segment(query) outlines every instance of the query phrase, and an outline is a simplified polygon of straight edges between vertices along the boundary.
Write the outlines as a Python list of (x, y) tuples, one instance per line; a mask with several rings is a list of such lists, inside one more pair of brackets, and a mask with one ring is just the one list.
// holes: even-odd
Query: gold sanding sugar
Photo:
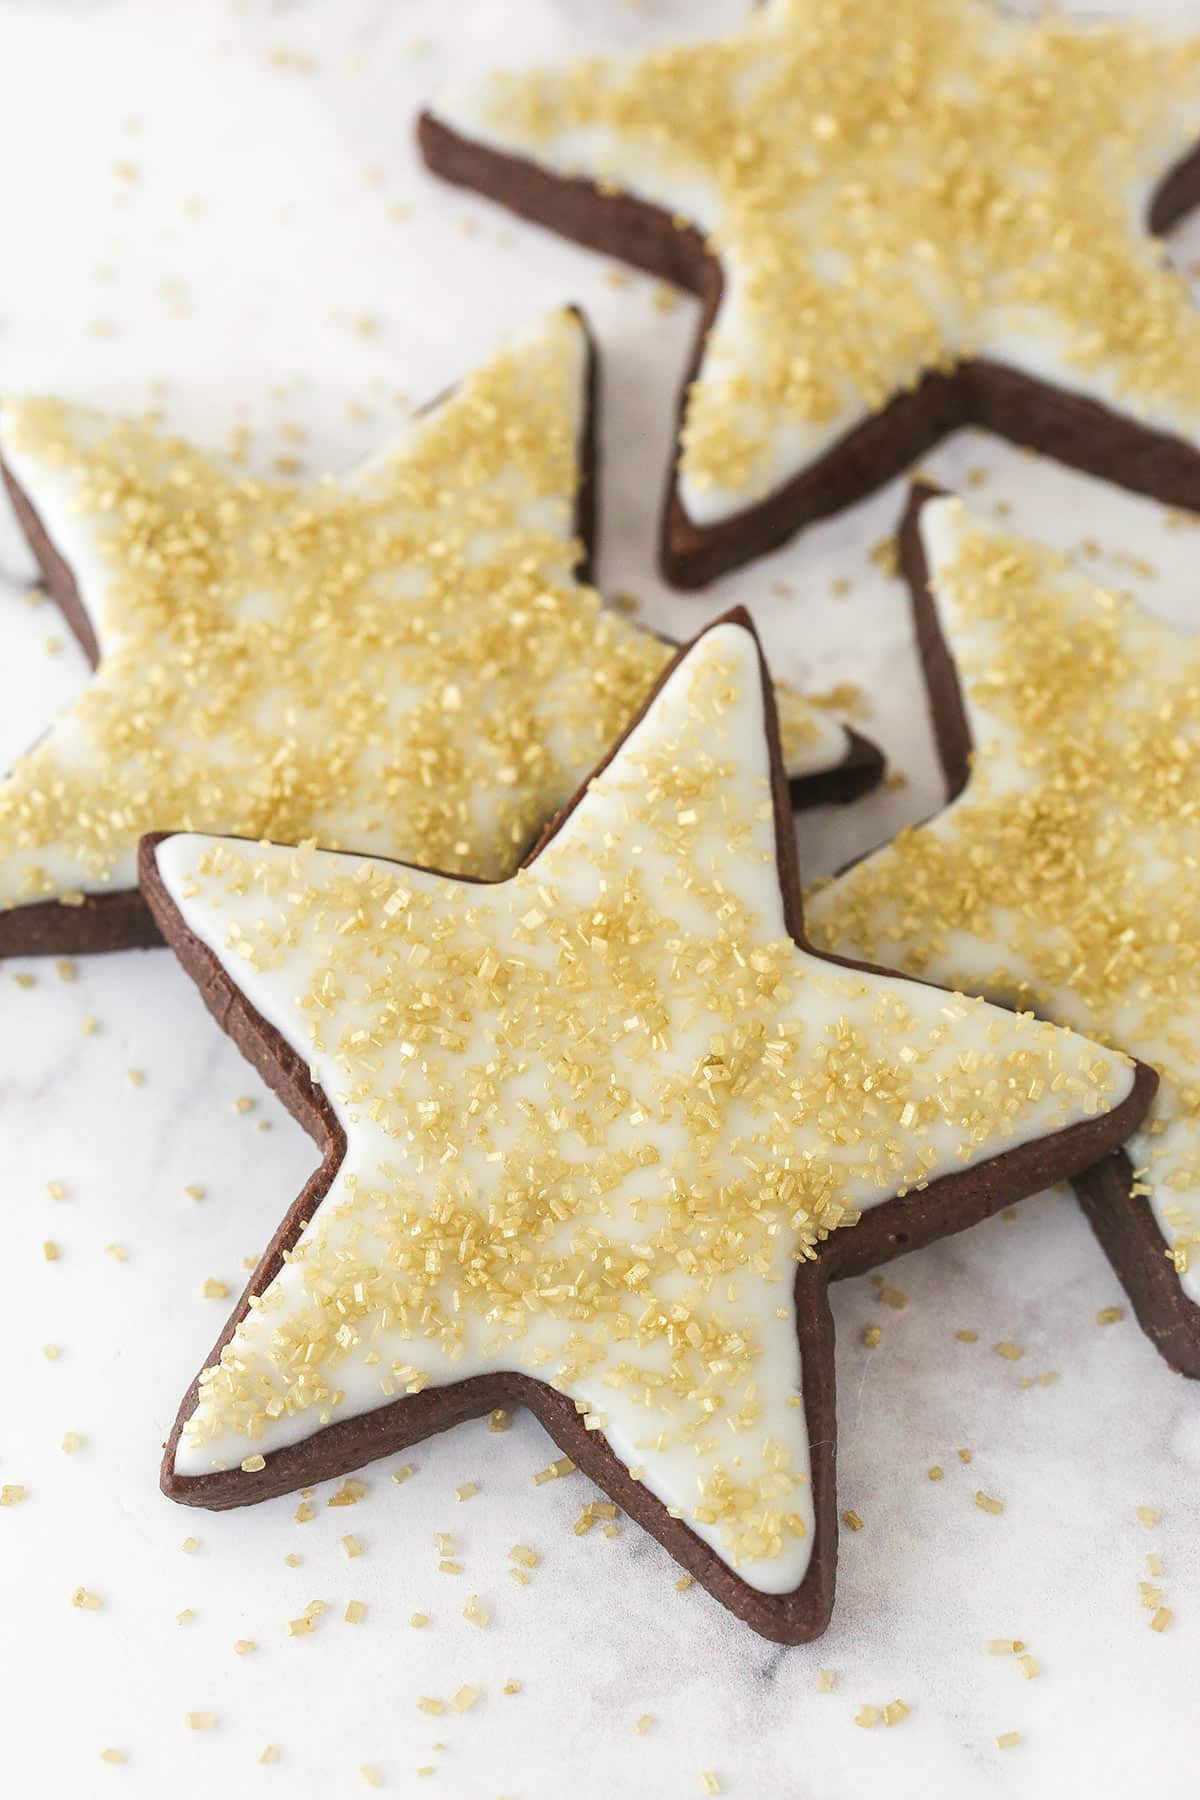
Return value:
[[(74, 897), (106, 882), (146, 829), (175, 823), (255, 840), (334, 836), (450, 871), (500, 879), (633, 717), (671, 657), (673, 649), (604, 608), (595, 590), (572, 579), (573, 556), (552, 516), (578, 486), (578, 325), (565, 311), (545, 326), (545, 344), (499, 354), (426, 417), (405, 454), (382, 456), (353, 481), (300, 483), (295, 456), (277, 458), (278, 481), (253, 478), (138, 419), (100, 420), (47, 398), (13, 402), (12, 443), (70, 487), (77, 527), (90, 532), (105, 566), (105, 605), (123, 650), (106, 661), (106, 691), (89, 690), (73, 710), (89, 754), (64, 757), (52, 735), (19, 761), (0, 796), (0, 855), (19, 855), (29, 899)], [(812, 714), (783, 693), (783, 734), (793, 752), (816, 739)], [(69, 895), (48, 871), (50, 848), (75, 872)]]
[(1017, 1731), (1010, 1731), (998, 1735), (993, 1739), (997, 1749), (1005, 1749), (1019, 1745), (1021, 1741), (1021, 1734)]
[[(909, 972), (972, 990), (1001, 959), (1023, 971), (1013, 1000), (1049, 1018), (1062, 1017), (1069, 987), (1070, 1020), (1077, 1029), (1163, 1064), (1149, 1124), (1133, 1139), (1135, 1199), (1154, 1198), (1171, 1260), (1185, 1274), (1200, 1231), (1200, 1160), (1195, 1153), (1192, 1093), (1200, 1076), (1200, 960), (1185, 955), (1168, 983), (1160, 978), (1163, 961), (1196, 938), (1198, 911), (1185, 875), (1200, 855), (1200, 830), (1186, 797), (1200, 790), (1200, 749), (1190, 731), (1199, 674), (1195, 645), (1140, 611), (1130, 594), (1099, 587), (1061, 555), (973, 518), (950, 503), (953, 542), (937, 573), (938, 605), (978, 733), (1012, 750), (981, 761), (966, 790), (934, 827), (911, 830), (814, 897), (808, 924), (816, 944), (869, 959), (876, 947)], [(1095, 1315), (1100, 1325), (1116, 1323), (1124, 1309), (1107, 1307)], [(1127, 877), (1131, 858), (1149, 874), (1132, 884)]]
[(663, 205), (685, 184), (715, 191), (715, 253), (737, 246), (740, 333), (754, 353), (720, 359), (689, 389), (681, 466), (698, 489), (763, 495), (772, 485), (774, 430), (836, 433), (972, 347), (991, 308), (1021, 316), (1031, 308), (1078, 369), (1112, 368), (1127, 404), (1200, 411), (1200, 349), (1184, 283), (1148, 254), (1128, 214), (1145, 181), (1144, 157), (1172, 158), (1162, 120), (1196, 100), (1200, 53), (1194, 41), (1112, 24), (1081, 32), (1056, 14), (1016, 24), (979, 7), (905, 0), (900, 36), (894, 0), (857, 0), (853, 7), (789, 5), (754, 10), (741, 30), (716, 42), (657, 49), (637, 61), (595, 59), (494, 82), (484, 123), (537, 161), (549, 139), (570, 135), (574, 172), (618, 188), (636, 156), (636, 192)]
[[(760, 1277), (785, 1216), (804, 1256), (858, 1220), (850, 1167), (826, 1155), (734, 1157), (715, 1225), (681, 1200), (668, 1200), (671, 1234), (616, 1232), (611, 1196), (630, 1180), (703, 1194), (732, 1134), (770, 1133), (783, 1113), (820, 1111), (822, 1132), (882, 1157), (885, 1186), (924, 1182), (938, 1162), (929, 1130), (950, 1112), (969, 1117), (972, 1155), (1006, 1142), (1044, 1086), (1094, 1097), (1108, 1075), (1063, 1067), (1059, 1032), (946, 994), (918, 1018), (903, 986), (876, 995), (867, 1028), (857, 1020), (858, 977), (832, 976), (832, 1025), (814, 1038), (803, 999), (811, 975), (789, 940), (764, 936), (755, 908), (696, 866), (695, 833), (714, 829), (746, 846), (766, 820), (764, 791), (730, 800), (709, 750), (742, 679), (743, 662), (717, 640), (678, 681), (684, 713), (668, 739), (653, 734), (621, 801), (639, 845), (657, 853), (713, 925), (688, 931), (664, 915), (652, 883), (616, 864), (605, 834), (557, 841), (527, 873), (490, 891), (420, 882), (395, 866), (202, 840), (186, 879), (213, 902), (238, 897), (220, 930), (231, 955), (281, 971), (292, 949), (332, 913), (356, 923), (339, 937), (335, 971), (303, 976), (295, 1003), (338, 1037), (340, 1077), (384, 1129), (417, 1147), (424, 1168), (448, 1169), (436, 1203), (409, 1173), (346, 1200), (350, 1244), (316, 1229), (303, 1245), (303, 1278), (268, 1334), (243, 1357), (238, 1337), (204, 1374), (192, 1446), (228, 1424), (252, 1437), (276, 1416), (331, 1403), (348, 1349), (411, 1318), (408, 1334), (452, 1347), (471, 1319), (521, 1338), (534, 1308), (570, 1326), (554, 1384), (569, 1394), (605, 1361), (604, 1382), (645, 1384), (671, 1433), (732, 1444), (727, 1461), (702, 1462), (686, 1517), (717, 1532), (734, 1562), (774, 1558), (809, 1529), (796, 1494), (806, 1481), (785, 1444), (762, 1434), (758, 1330), (752, 1314), (728, 1313), (728, 1288)], [(495, 1100), (476, 1104), (477, 1069), (462, 1069), (461, 1032), (443, 1020), (489, 1013), (502, 1025), (484, 1087), (494, 1097), (545, 1064), (544, 1101), (515, 1111), (517, 1137), (504, 1155), (538, 1176), (482, 1194), (459, 1171), (466, 1151), (489, 1158)], [(702, 1075), (660, 1060), (673, 1029), (656, 996), (668, 990), (711, 1021)], [(628, 1090), (562, 1059), (585, 1014), (596, 1039), (638, 1046)], [(641, 1129), (651, 1091), (686, 1123), (685, 1149), (668, 1155)], [(382, 1041), (427, 1069), (420, 1084), (375, 1090)], [(572, 1118), (592, 1145), (587, 1182), (563, 1178), (561, 1133)], [(428, 1381), (427, 1356), (388, 1360), (388, 1377), (411, 1394)], [(363, 1027), (343, 1032), (330, 987), (364, 996)], [(614, 1509), (596, 1500), (584, 1502), (572, 1529), (589, 1535)], [(533, 1477), (538, 1484), (574, 1475), (575, 1460), (561, 1455)], [(329, 1505), (355, 1502), (366, 1485), (347, 1479)], [(460, 1577), (463, 1560), (439, 1544), (439, 1570)], [(636, 1328), (652, 1380), (623, 1347)], [(961, 1022), (970, 1053), (944, 1055)], [(863, 1091), (882, 1094), (879, 1116), (862, 1114)], [(882, 1282), (879, 1299), (899, 1307), (907, 1297)], [(549, 946), (548, 964), (523, 954), (525, 944)], [(909, 1107), (920, 1129), (897, 1128)]]
[(352, 1624), (361, 1623), (366, 1616), (366, 1604), (359, 1600), (352, 1599), (347, 1604), (344, 1615), (345, 1621)]
[(978, 1490), (975, 1496), (975, 1504), (982, 1510), (990, 1514), (997, 1515), (1003, 1512), (1004, 1506), (1002, 1501), (986, 1494), (983, 1490)]

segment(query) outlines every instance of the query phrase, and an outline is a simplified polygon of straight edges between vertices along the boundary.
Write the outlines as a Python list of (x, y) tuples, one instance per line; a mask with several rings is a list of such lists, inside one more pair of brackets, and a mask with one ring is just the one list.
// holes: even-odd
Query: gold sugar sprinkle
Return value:
[(364, 1498), (369, 1490), (368, 1483), (359, 1478), (344, 1478), (337, 1492), (327, 1500), (327, 1507), (338, 1507), (356, 1504)]
[(1023, 1678), (1027, 1680), (1036, 1678), (1040, 1673), (1040, 1668), (1035, 1658), (1029, 1654), (1018, 1655), (1017, 1661)]
[(1160, 1605), (1154, 1613), (1150, 1621), (1150, 1628), (1157, 1633), (1165, 1631), (1172, 1621), (1174, 1616), (1173, 1612), (1169, 1608)]
[(901, 1722), (910, 1715), (910, 1708), (901, 1700), (897, 1699), (885, 1705), (883, 1709), (883, 1717), (885, 1726), (889, 1727)]
[(997, 1735), (993, 1740), (996, 1748), (1005, 1749), (1019, 1745), (1021, 1741), (1021, 1734), (1017, 1731), (1010, 1731)]
[(932, 1465), (927, 1471), (928, 1479), (932, 1482), (941, 1481), (944, 1477), (944, 1469), (939, 1465)]
[(1095, 1316), (1097, 1324), (1103, 1326), (1110, 1325), (1122, 1320), (1124, 1316), (1123, 1307), (1112, 1305), (1098, 1310)]
[(61, 958), (56, 960), (55, 967), (60, 980), (70, 983), (77, 979), (77, 966), (71, 958)]
[(1006, 1340), (998, 1342), (993, 1346), (995, 1353), (1011, 1361), (1019, 1360), (1023, 1354), (1023, 1349)]
[(836, 1682), (836, 1672), (828, 1668), (823, 1668), (818, 1670), (816, 1681), (817, 1691), (821, 1693), (830, 1693), (835, 1690)]
[(316, 1509), (308, 1500), (301, 1500), (294, 1511), (293, 1518), (294, 1522), (303, 1524), (311, 1521), (317, 1516)]
[(470, 1595), (463, 1609), (463, 1617), (480, 1628), (485, 1628), (490, 1622), (490, 1613), (482, 1607), (478, 1595)]
[(258, 1762), (263, 1765), (268, 1765), (273, 1763), (278, 1760), (279, 1752), (278, 1747), (274, 1745), (268, 1744), (263, 1749), (258, 1758)]
[(979, 1334), (976, 1330), (968, 1328), (963, 1328), (956, 1331), (955, 1336), (958, 1341), (966, 1343), (973, 1343), (978, 1341)]
[(988, 1641), (987, 1649), (991, 1655), (1015, 1655), (1024, 1650), (1024, 1644), (1022, 1640), (1004, 1639), (993, 1639)]
[(415, 1612), (411, 1615), (409, 1623), (413, 1628), (423, 1628), (429, 1625), (430, 1621), (430, 1616), (422, 1612)]
[(868, 1325), (864, 1330), (862, 1336), (863, 1344), (869, 1348), (874, 1348), (879, 1345), (882, 1335), (881, 1327), (877, 1325)]
[(512, 1547), (509, 1553), (510, 1559), (525, 1568), (531, 1569), (537, 1566), (540, 1561), (539, 1553), (524, 1544), (519, 1544)]
[(1004, 1505), (1002, 1501), (986, 1494), (983, 1490), (977, 1490), (975, 1497), (975, 1504), (982, 1510), (990, 1514), (998, 1515), (1004, 1511)]
[(377, 1789), (383, 1785), (383, 1775), (376, 1766), (368, 1764), (362, 1764), (359, 1772), (366, 1785)]
[(306, 1615), (289, 1621), (287, 1626), (288, 1634), (294, 1637), (309, 1634), (313, 1631), (315, 1622), (313, 1617)]
[(846, 1509), (841, 1515), (843, 1523), (852, 1531), (856, 1532), (862, 1530), (865, 1523), (858, 1513), (851, 1509)]
[(422, 1696), (417, 1698), (416, 1705), (418, 1710), (434, 1716), (439, 1716), (445, 1713), (445, 1701), (435, 1697)]
[(127, 1753), (117, 1748), (107, 1747), (100, 1752), (100, 1760), (111, 1765), (123, 1765), (127, 1760)]
[(489, 1414), (489, 1430), (494, 1433), (504, 1432), (510, 1429), (512, 1421), (509, 1413), (504, 1408), (496, 1408)]
[(1163, 1563), (1161, 1555), (1155, 1552), (1146, 1554), (1145, 1560), (1148, 1573), (1154, 1577), (1160, 1577), (1163, 1573)]
[(243, 1472), (253, 1473), (263, 1470), (266, 1465), (264, 1456), (260, 1453), (255, 1453), (242, 1460), (240, 1467)]
[(54, 1344), (47, 1344), (43, 1346), (43, 1356), (49, 1361), (57, 1361), (61, 1356), (61, 1351), (60, 1347)]
[(1147, 1528), (1153, 1528), (1161, 1522), (1161, 1509), (1145, 1505), (1138, 1505), (1135, 1509), (1135, 1514), (1140, 1523)]
[(461, 1575), (464, 1571), (464, 1565), (456, 1560), (445, 1558), (438, 1561), (438, 1571), (453, 1575)]
[(967, 1448), (958, 1448), (957, 1455), (961, 1463), (966, 1464), (971, 1464), (973, 1457), (973, 1453), (971, 1449)]
[(298, 1553), (293, 1552), (285, 1555), (283, 1559), (285, 1565), (294, 1568), (302, 1564), (303, 1558)]
[(189, 1554), (195, 1551), (199, 1546), (200, 1540), (193, 1536), (189, 1536), (184, 1539), (181, 1544), (182, 1551)]
[(684, 1574), (677, 1579), (674, 1584), (676, 1591), (686, 1591), (694, 1585), (694, 1578), (688, 1574)]
[(212, 1729), (216, 1722), (215, 1714), (210, 1711), (193, 1711), (185, 1714), (184, 1721), (187, 1729), (199, 1731)]
[(55, 1242), (47, 1240), (43, 1242), (42, 1246), (44, 1259), (49, 1262), (53, 1262), (60, 1259), (60, 1252), (59, 1247)]
[(365, 1545), (362, 1539), (353, 1534), (347, 1534), (340, 1539), (341, 1546), (346, 1556), (351, 1559), (359, 1557), (364, 1553)]
[(879, 1721), (879, 1711), (877, 1707), (868, 1703), (863, 1703), (854, 1715), (854, 1724), (864, 1728), (873, 1728)]
[(480, 1492), (480, 1488), (477, 1482), (472, 1481), (460, 1485), (455, 1491), (456, 1499), (461, 1502), (469, 1499)]
[(634, 1722), (633, 1729), (635, 1734), (642, 1735), (656, 1722), (654, 1716), (647, 1713), (642, 1715)]
[(82, 1435), (74, 1431), (68, 1431), (63, 1434), (60, 1444), (61, 1450), (67, 1454), (72, 1454), (80, 1448), (83, 1442)]
[(191, 1622), (195, 1615), (193, 1609), (186, 1608), (176, 1614), (176, 1622), (181, 1625), (186, 1624)]
[(512, 1679), (507, 1679), (503, 1685), (502, 1691), (507, 1695), (515, 1695), (521, 1691), (523, 1685), (521, 1681)]
[(206, 1196), (206, 1190), (203, 1185), (195, 1183), (190, 1183), (185, 1185), (183, 1191), (186, 1197), (190, 1198), (196, 1201), (202, 1201)]
[(364, 1602), (352, 1599), (347, 1604), (344, 1614), (345, 1621), (352, 1624), (358, 1624), (365, 1618), (367, 1609)]
[(103, 1602), (101, 1597), (81, 1586), (74, 1591), (71, 1596), (71, 1603), (72, 1607), (83, 1610), (96, 1611), (102, 1607)]
[(52, 1200), (59, 1201), (66, 1197), (67, 1189), (65, 1184), (57, 1180), (45, 1182), (45, 1193)]
[(228, 1284), (221, 1280), (214, 1278), (209, 1278), (204, 1281), (202, 1292), (205, 1298), (225, 1299), (229, 1292)]
[(129, 1257), (128, 1247), (118, 1243), (113, 1243), (105, 1246), (105, 1254), (120, 1263), (126, 1262)]
[(244, 1639), (239, 1639), (234, 1642), (233, 1648), (236, 1654), (240, 1656), (245, 1656), (251, 1654), (257, 1647), (254, 1640)]
[(0, 1506), (9, 1507), (23, 1502), (27, 1496), (27, 1491), (24, 1485), (11, 1483), (0, 1486)]
[(391, 1478), (396, 1484), (402, 1484), (409, 1480), (416, 1472), (415, 1466), (411, 1464), (403, 1464), (393, 1471)]
[(570, 1458), (564, 1456), (553, 1462), (545, 1468), (536, 1472), (533, 1477), (534, 1485), (541, 1485), (548, 1481), (565, 1477), (575, 1472), (576, 1466)]
[(700, 1777), (700, 1784), (706, 1794), (711, 1795), (718, 1795), (721, 1791), (720, 1783), (715, 1773), (711, 1771), (702, 1771)]
[(450, 1704), (453, 1709), (461, 1714), (470, 1710), (475, 1704), (479, 1698), (480, 1690), (470, 1685), (464, 1685), (450, 1698)]

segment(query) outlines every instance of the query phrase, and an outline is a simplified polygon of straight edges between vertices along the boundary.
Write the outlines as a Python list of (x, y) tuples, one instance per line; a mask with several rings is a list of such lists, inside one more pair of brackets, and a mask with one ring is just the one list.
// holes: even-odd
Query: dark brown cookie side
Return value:
[[(686, 514), (673, 467), (661, 515), (660, 560), (665, 577), (680, 588), (698, 588), (785, 543), (804, 527), (854, 504), (911, 466), (939, 440), (961, 426), (981, 426), (1095, 476), (1188, 510), (1200, 511), (1200, 449), (1182, 438), (1146, 427), (1095, 402), (991, 360), (978, 359), (925, 375), (920, 382), (851, 429), (820, 458), (773, 492), (717, 525), (702, 526)], [(428, 167), (443, 178), (480, 193), (523, 217), (697, 294), (703, 302), (698, 334), (680, 393), (677, 416), (681, 425), (686, 392), (698, 372), (707, 336), (721, 303), (722, 271), (698, 228), (678, 224), (666, 210), (623, 193), (604, 193), (589, 181), (560, 176), (533, 162), (458, 135), (427, 111), (418, 118), (418, 141)], [(1166, 174), (1148, 208), (1148, 224), (1154, 232), (1162, 232), (1200, 201), (1200, 147)]]
[[(1171, 1367), (1178, 1372), (1200, 1380), (1200, 1308), (1184, 1293), (1170, 1257), (1170, 1252), (1147, 1199), (1132, 1195), (1133, 1171), (1127, 1156), (1121, 1151), (1075, 1176), (1072, 1183), (1084, 1211), (1132, 1305), (1140, 1324)], [(942, 628), (920, 532), (920, 514), (928, 501), (942, 497), (942, 490), (922, 482), (913, 486), (898, 533), (900, 569), (910, 589), (918, 648), (924, 674), (931, 721), (950, 802), (967, 786), (972, 741), (955, 660)]]
[[(923, 1191), (883, 1203), (852, 1229), (834, 1234), (816, 1261), (798, 1266), (795, 1296), (814, 1502), (814, 1536), (808, 1572), (791, 1593), (770, 1596), (749, 1585), (644, 1486), (633, 1480), (600, 1433), (587, 1431), (572, 1402), (525, 1373), (505, 1370), (429, 1389), (322, 1429), (304, 1441), (269, 1454), (261, 1471), (225, 1470), (199, 1476), (176, 1475), (174, 1460), (181, 1433), (197, 1402), (198, 1380), (189, 1388), (166, 1446), (161, 1479), (164, 1493), (183, 1503), (219, 1509), (247, 1504), (335, 1476), (504, 1404), (528, 1405), (562, 1449), (721, 1603), (762, 1636), (781, 1643), (806, 1642), (824, 1631), (832, 1607), (836, 1561), (834, 1333), (826, 1295), (828, 1280), (852, 1274), (968, 1225), (1056, 1179), (1075, 1172), (1121, 1143), (1145, 1112), (1157, 1081), (1151, 1071), (1139, 1068), (1129, 1097), (1110, 1112), (935, 1181)], [(274, 1237), (205, 1365), (212, 1364), (249, 1308), (250, 1298), (264, 1291), (329, 1187), (345, 1152), (345, 1141), (327, 1095), (311, 1082), (306, 1064), (247, 1001), (214, 954), (189, 931), (163, 884), (157, 862), (158, 836), (142, 840), (140, 864), (144, 893), (161, 929), (217, 1020), (321, 1147), (324, 1159)], [(787, 782), (782, 767), (773, 689), (759, 653), (769, 737), (778, 863), (788, 929), (804, 948), (800, 890)], [(589, 784), (585, 782), (525, 859), (531, 864), (579, 804)], [(674, 658), (624, 735), (633, 730), (678, 661)], [(754, 630), (747, 614), (739, 608), (714, 624), (730, 621)], [(621, 746), (617, 743), (594, 773), (601, 773)]]

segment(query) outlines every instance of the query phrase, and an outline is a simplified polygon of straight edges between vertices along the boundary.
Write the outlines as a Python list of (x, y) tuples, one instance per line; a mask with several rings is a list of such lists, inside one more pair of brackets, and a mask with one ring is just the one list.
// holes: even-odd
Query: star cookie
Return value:
[(1144, 1115), (1153, 1073), (1064, 1029), (891, 974), (814, 954), (802, 940), (793, 837), (766, 673), (745, 613), (720, 620), (672, 665), (638, 720), (515, 876), (485, 885), (376, 859), (196, 835), (153, 836), (142, 843), (142, 883), (155, 918), (217, 1019), (321, 1145), (324, 1159), (278, 1232), (181, 1411), (165, 1452), (163, 1490), (187, 1504), (228, 1508), (308, 1485), (503, 1404), (527, 1404), (566, 1453), (733, 1612), (769, 1638), (792, 1643), (817, 1635), (829, 1619), (835, 1558), (833, 1340), (826, 1285), (967, 1224), (1112, 1150)]
[(1145, 615), (1131, 599), (1103, 591), (1067, 559), (973, 518), (959, 499), (917, 488), (901, 530), (902, 566), (912, 590), (918, 638), (949, 801), (945, 808), (810, 897), (809, 928), (822, 948), (886, 960), (923, 977), (1037, 1012), (1103, 1042), (1117, 1042), (1154, 1066), (1161, 1078), (1156, 1100), (1127, 1150), (1074, 1182), (1085, 1209), (1145, 1329), (1172, 1367), (1200, 1378), (1200, 986), (1200, 641)]
[[(402, 857), (489, 879), (510, 873), (532, 840), (635, 713), (672, 650), (603, 607), (575, 567), (591, 541), (595, 367), (583, 320), (565, 309), (479, 370), (386, 453), (345, 477), (304, 484), (259, 479), (142, 423), (110, 419), (42, 399), (6, 403), (0, 422), (0, 449), (13, 499), (49, 587), (97, 668), (89, 688), (0, 784), (0, 954), (116, 948), (159, 941), (135, 884), (136, 842), (146, 830), (176, 827), (292, 841), (313, 835), (329, 846)], [(883, 764), (875, 748), (790, 691), (781, 695), (788, 768), (798, 803), (852, 796), (877, 782)]]
[(874, 490), (960, 424), (982, 425), (1095, 475), (1200, 510), (1200, 320), (1156, 238), (1200, 198), (1200, 39), (1172, 43), (1135, 28), (1017, 19), (975, 0), (765, 0), (740, 33), (720, 41), (656, 50), (631, 63), (595, 57), (564, 69), (498, 75), (444, 97), (419, 123), (424, 158), (432, 169), (572, 238), (697, 292), (702, 302), (700, 335), (682, 400), (678, 458), (665, 501), (663, 570), (681, 586), (699, 586)]

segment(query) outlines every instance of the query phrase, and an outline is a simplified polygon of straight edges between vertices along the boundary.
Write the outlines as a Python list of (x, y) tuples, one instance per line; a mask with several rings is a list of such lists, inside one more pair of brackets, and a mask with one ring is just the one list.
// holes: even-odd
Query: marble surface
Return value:
[[(728, 1795), (853, 1800), (862, 1795), (1176, 1797), (1193, 1793), (1200, 1665), (1200, 1393), (1165, 1370), (1129, 1318), (1102, 1328), (1095, 1313), (1123, 1299), (1070, 1196), (1050, 1194), (889, 1272), (908, 1304), (889, 1308), (866, 1279), (837, 1290), (841, 1502), (865, 1521), (843, 1537), (835, 1621), (819, 1644), (779, 1651), (734, 1624), (634, 1528), (577, 1538), (570, 1527), (591, 1490), (581, 1477), (534, 1486), (555, 1451), (528, 1418), (500, 1436), (478, 1423), (409, 1454), (417, 1474), (401, 1487), (375, 1466), (363, 1501), (296, 1524), (292, 1499), (226, 1516), (184, 1513), (157, 1494), (158, 1444), (225, 1314), (205, 1279), (237, 1284), (315, 1159), (311, 1147), (213, 1026), (168, 954), (81, 960), (73, 981), (36, 962), (0, 969), (0, 1166), (7, 1300), (0, 1314), (0, 1483), (25, 1485), (26, 1499), (0, 1511), (0, 1710), (7, 1791), (53, 1795), (353, 1794), (383, 1788), (465, 1799), (699, 1795), (706, 1770)], [(255, 467), (298, 455), (312, 471), (346, 465), (530, 315), (568, 298), (587, 306), (606, 359), (601, 584), (640, 596), (644, 618), (683, 635), (734, 599), (753, 606), (777, 672), (819, 687), (852, 681), (864, 691), (862, 719), (909, 780), (863, 804), (800, 821), (801, 862), (810, 875), (835, 866), (936, 804), (938, 788), (902, 591), (870, 558), (898, 516), (899, 485), (702, 597), (669, 595), (654, 578), (651, 552), (677, 379), (694, 326), (694, 308), (425, 178), (414, 157), (409, 121), (424, 96), (470, 63), (649, 41), (737, 21), (743, 1), (363, 0), (55, 4), (10, 0), (1, 7), (0, 383), (123, 408), (160, 404), (171, 422), (218, 445), (247, 422)], [(1083, 549), (1093, 571), (1182, 623), (1195, 618), (1196, 531), (1173, 528), (1159, 508), (965, 435), (929, 459), (935, 473), (1055, 543)], [(83, 662), (52, 611), (25, 603), (30, 560), (7, 518), (0, 526), (0, 761), (18, 753), (83, 683)], [(1148, 1551), (1161, 1554), (1171, 1628), (1156, 1636), (1138, 1599)], [(855, 1710), (901, 1698), (912, 1712), (896, 1729), (857, 1730)], [(1031, 1682), (987, 1640), (1023, 1638), (1042, 1670)], [(433, 1534), (454, 1533), (465, 1575), (439, 1574)], [(517, 1541), (543, 1558), (523, 1589), (505, 1571)], [(481, 1694), (468, 1713), (417, 1710), (467, 1685)], [(1195, 23), (1195, 0), (1157, 0), (1154, 17)], [(287, 1634), (313, 1599), (327, 1603), (311, 1634)], [(1182, 262), (1200, 254), (1200, 222), (1177, 240)], [(997, 1518), (973, 1505), (977, 1487), (1005, 1501)], [(485, 1629), (462, 1616), (470, 1594), (492, 1615)], [(103, 1598), (99, 1611), (71, 1608), (80, 1585)], [(187, 1730), (187, 1712), (215, 1714), (210, 1731)], [(338, 1541), (352, 1531), (366, 1552), (348, 1560)], [(993, 1354), (1000, 1339), (1023, 1347), (1017, 1363)]]

